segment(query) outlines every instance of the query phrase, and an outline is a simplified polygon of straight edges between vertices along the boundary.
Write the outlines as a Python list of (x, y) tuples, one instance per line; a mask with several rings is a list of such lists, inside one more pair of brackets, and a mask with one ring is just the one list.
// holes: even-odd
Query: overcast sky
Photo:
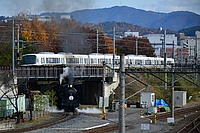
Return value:
[(114, 6), (127, 6), (132, 7), (137, 9), (141, 9), (149, 11), (153, 11), (157, 12), (168, 13), (174, 11), (188, 11), (193, 12), (200, 15), (200, 0), (0, 0), (0, 16), (12, 16), (17, 14), (17, 13), (38, 14), (42, 13), (43, 12), (69, 12), (77, 10), (86, 9), (91, 9), (108, 8)]

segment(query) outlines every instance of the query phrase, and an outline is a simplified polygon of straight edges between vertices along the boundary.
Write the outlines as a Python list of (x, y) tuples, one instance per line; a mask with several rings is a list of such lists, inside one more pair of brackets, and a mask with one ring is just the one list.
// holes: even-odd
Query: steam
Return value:
[(7, 12), (14, 14), (19, 13), (38, 14), (44, 12), (71, 12), (77, 10), (92, 8), (94, 8), (95, 1), (93, 0), (34, 0), (36, 1), (28, 0), (7, 0), (7, 3), (11, 5), (13, 5), (14, 8), (9, 8), (8, 7)]
[(95, 108), (87, 108), (85, 109), (78, 109), (77, 108), (78, 112), (83, 113), (88, 113), (99, 114), (103, 112), (99, 109)]
[(63, 74), (60, 74), (60, 84), (62, 84), (63, 79), (68, 76), (69, 76), (69, 70), (70, 68), (69, 67), (65, 67), (64, 69), (63, 67)]
[(42, 9), (47, 12), (60, 12), (73, 11), (82, 9), (87, 8), (92, 8), (94, 4), (94, 0), (42, 0)]
[(64, 110), (59, 110), (59, 108), (58, 110), (56, 106), (49, 107), (49, 110), (47, 111), (52, 112), (64, 112)]

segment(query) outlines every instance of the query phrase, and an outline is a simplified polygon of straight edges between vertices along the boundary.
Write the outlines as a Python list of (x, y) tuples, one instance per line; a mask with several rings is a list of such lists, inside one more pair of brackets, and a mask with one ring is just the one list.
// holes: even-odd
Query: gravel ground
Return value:
[[(36, 130), (27, 132), (25, 133), (81, 133), (85, 130), (99, 126), (104, 126), (110, 124), (116, 124), (117, 121), (118, 123), (118, 117), (119, 111), (114, 111), (116, 112), (107, 112), (107, 120), (104, 120), (100, 119), (101, 113), (100, 114), (90, 113), (78, 113), (78, 115), (74, 118), (68, 121), (46, 128)], [(166, 122), (166, 119), (160, 120), (157, 121), (156, 124), (152, 124), (149, 119), (145, 118), (141, 118), (139, 114), (140, 114), (140, 109), (138, 108), (127, 108), (125, 112), (125, 122), (126, 126), (125, 129), (126, 133), (141, 132), (145, 132), (152, 133), (156, 132), (157, 133), (171, 133), (175, 131), (179, 128), (184, 125), (184, 121), (183, 117), (177, 118), (176, 117), (175, 122), (172, 126)], [(50, 121), (52, 119), (56, 117), (61, 114), (56, 113), (46, 118), (30, 124), (25, 123), (19, 126), (28, 127), (35, 124), (41, 123), (46, 121)], [(147, 124), (149, 124), (149, 131), (141, 131), (141, 125), (142, 123)], [(118, 131), (113, 131), (115, 132), (109, 132), (112, 133), (118, 133)]]
[(100, 117), (89, 116), (85, 114), (78, 114), (76, 117), (68, 121), (58, 124), (51, 126), (47, 128), (41, 129), (36, 130), (27, 132), (25, 133), (80, 133), (84, 130), (87, 130), (93, 128), (97, 126), (104, 126), (109, 124), (113, 124), (113, 122), (106, 120), (101, 120)]

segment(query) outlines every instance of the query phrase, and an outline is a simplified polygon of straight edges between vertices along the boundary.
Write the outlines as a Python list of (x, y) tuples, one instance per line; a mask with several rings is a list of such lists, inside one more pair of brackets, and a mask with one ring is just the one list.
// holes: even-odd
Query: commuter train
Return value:
[(65, 85), (60, 85), (60, 86), (57, 91), (57, 98), (58, 96), (57, 105), (58, 109), (60, 110), (64, 109), (65, 112), (71, 112), (75, 113), (76, 108), (79, 107), (80, 101), (80, 99), (77, 91), (73, 86), (68, 84), (63, 84)]
[[(104, 54), (96, 53), (92, 53), (88, 55), (75, 54), (69, 53), (63, 53), (63, 52), (55, 54), (51, 52), (41, 52), (37, 54), (27, 54), (23, 55), (22, 60), (22, 66), (38, 66), (57, 65), (82, 65), (102, 65), (103, 61), (105, 61), (106, 65), (108, 65), (112, 66), (113, 64), (113, 56), (114, 58), (114, 65), (119, 65), (120, 61), (120, 56), (111, 54)], [(147, 57), (144, 55), (126, 55), (125, 58), (124, 62), (126, 67), (130, 67), (133, 66), (135, 67), (140, 66), (144, 66), (148, 67), (153, 66), (163, 66), (164, 62), (164, 58), (156, 57)], [(174, 63), (174, 59), (170, 58), (167, 58), (166, 60), (167, 64), (171, 64)]]

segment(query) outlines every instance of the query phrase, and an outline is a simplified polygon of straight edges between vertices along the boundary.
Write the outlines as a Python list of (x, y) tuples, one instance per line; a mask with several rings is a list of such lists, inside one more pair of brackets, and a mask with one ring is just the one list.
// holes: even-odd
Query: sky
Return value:
[(45, 12), (71, 12), (76, 10), (89, 9), (94, 9), (109, 8), (115, 6), (126, 6), (144, 10), (148, 11), (152, 11), (164, 13), (168, 13), (174, 11), (188, 11), (193, 12), (199, 15), (200, 15), (200, 0), (0, 0), (0, 16), (13, 16), (19, 13), (34, 14), (39, 14)]

